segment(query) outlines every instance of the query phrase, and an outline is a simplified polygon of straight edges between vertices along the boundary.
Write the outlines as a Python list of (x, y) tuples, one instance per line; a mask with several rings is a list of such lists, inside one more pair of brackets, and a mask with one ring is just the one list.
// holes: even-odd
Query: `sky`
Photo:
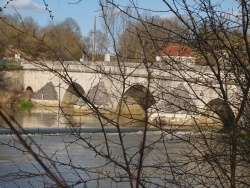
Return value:
[[(48, 5), (48, 9), (52, 11), (51, 14), (53, 17), (53, 21), (57, 23), (58, 22), (62, 22), (65, 18), (70, 17), (76, 20), (80, 27), (83, 35), (86, 36), (89, 31), (93, 28), (94, 18), (95, 16), (99, 17), (98, 8), (98, 0), (84, 0), (76, 4), (68, 4), (73, 2), (77, 2), (79, 0), (12, 0), (6, 7), (4, 10), (5, 13), (11, 13), (15, 12), (15, 8), (18, 13), (24, 17), (32, 16), (38, 24), (38, 25), (43, 26), (47, 25), (52, 19), (49, 12), (44, 9), (46, 9), (45, 4), (46, 2)], [(0, 0), (0, 6), (2, 7), (6, 4), (7, 0)]]
[[(3, 10), (7, 13), (12, 13), (16, 11), (24, 17), (32, 16), (38, 24), (38, 25), (43, 26), (47, 25), (52, 19), (50, 16), (49, 12), (45, 10), (46, 8), (45, 3), (48, 4), (48, 9), (52, 11), (51, 13), (54, 22), (62, 22), (65, 18), (70, 17), (76, 20), (80, 27), (82, 32), (83, 36), (86, 36), (90, 30), (94, 28), (94, 18), (97, 17), (97, 30), (100, 25), (100, 13), (99, 0), (82, 0), (78, 3), (79, 0), (10, 0), (0, 0), (0, 7), (3, 8), (6, 4), (6, 2), (11, 1), (7, 5)], [(152, 7), (152, 0), (137, 0), (139, 3), (143, 1), (143, 5), (148, 8)], [(154, 3), (154, 7), (160, 9), (160, 2), (157, 7), (157, 3)], [(128, 0), (116, 0), (123, 3)]]
[[(62, 22), (65, 18), (70, 17), (77, 21), (80, 27), (83, 36), (87, 36), (88, 32), (94, 27), (94, 18), (97, 17), (97, 29), (100, 28), (100, 13), (99, 0), (0, 0), (0, 8), (7, 7), (2, 10), (7, 13), (12, 13), (16, 11), (21, 15), (25, 17), (32, 16), (38, 24), (38, 25), (43, 26), (47, 25), (52, 19), (50, 16), (53, 16), (53, 22)], [(137, 3), (147, 9), (153, 9), (159, 11), (158, 15), (164, 17), (162, 16), (166, 16), (167, 12), (159, 12), (164, 10), (165, 6), (163, 4), (161, 0), (133, 0)], [(126, 5), (126, 2), (129, 2), (129, 0), (116, 0), (117, 3)], [(51, 10), (51, 14), (45, 10), (46, 8), (45, 4), (48, 4), (48, 9)], [(219, 0), (226, 2), (233, 0)], [(189, 2), (194, 2), (193, 0)], [(6, 5), (7, 1), (9, 3)]]

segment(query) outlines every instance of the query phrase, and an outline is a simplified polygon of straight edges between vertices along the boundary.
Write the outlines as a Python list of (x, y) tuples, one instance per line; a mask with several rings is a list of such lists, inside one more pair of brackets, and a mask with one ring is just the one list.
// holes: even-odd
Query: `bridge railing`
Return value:
[[(37, 61), (35, 62), (23, 61), (23, 70), (37, 70), (48, 71), (52, 70), (61, 71), (77, 72), (92, 73), (99, 73), (115, 75), (130, 75), (134, 77), (148, 77), (148, 72), (143, 63), (127, 62), (118, 62), (94, 61), (96, 62), (90, 61), (86, 61), (82, 62), (78, 61)], [(189, 65), (183, 64), (167, 64), (163, 62), (154, 62), (156, 63), (149, 64), (150, 68), (151, 74), (154, 78), (158, 78), (182, 80), (184, 79), (189, 82), (196, 83), (200, 82), (201, 83), (207, 82), (212, 83), (216, 82), (216, 79), (211, 71), (210, 67), (206, 66)]]

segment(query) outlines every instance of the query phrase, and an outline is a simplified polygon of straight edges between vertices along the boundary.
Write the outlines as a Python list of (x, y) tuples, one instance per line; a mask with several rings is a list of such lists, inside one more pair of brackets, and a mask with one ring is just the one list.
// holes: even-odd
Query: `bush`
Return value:
[(29, 101), (21, 100), (19, 102), (19, 109), (20, 111), (29, 110), (33, 107), (33, 103)]
[(5, 61), (0, 61), (0, 70), (18, 70), (22, 69), (21, 63), (18, 61), (12, 60), (9, 60)]

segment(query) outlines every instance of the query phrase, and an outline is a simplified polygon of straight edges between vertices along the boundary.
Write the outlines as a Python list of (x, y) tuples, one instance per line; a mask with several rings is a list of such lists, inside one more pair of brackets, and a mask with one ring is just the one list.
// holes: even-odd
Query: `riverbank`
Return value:
[(22, 101), (30, 101), (31, 97), (31, 93), (29, 91), (13, 90), (8, 90), (0, 89), (0, 103), (3, 107), (8, 108), (18, 108), (19, 102)]

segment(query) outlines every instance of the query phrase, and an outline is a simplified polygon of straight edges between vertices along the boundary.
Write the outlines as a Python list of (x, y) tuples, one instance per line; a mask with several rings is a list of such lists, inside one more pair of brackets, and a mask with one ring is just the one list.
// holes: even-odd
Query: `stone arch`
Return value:
[(234, 118), (234, 114), (232, 110), (228, 104), (227, 106), (227, 104), (223, 99), (219, 98), (215, 98), (208, 102), (205, 108), (205, 115), (209, 116), (207, 117), (215, 118), (217, 117), (221, 122), (224, 128), (226, 128), (230, 127), (231, 123), (232, 123)]
[(25, 90), (26, 95), (28, 100), (32, 100), (31, 99), (34, 93), (32, 87), (28, 86)]
[(62, 107), (63, 106), (70, 106), (76, 104), (76, 103), (79, 99), (85, 92), (81, 85), (77, 84), (79, 83), (75, 83), (73, 84), (68, 86), (68, 88), (67, 88), (61, 102)]
[[(136, 84), (127, 89), (124, 95), (123, 99), (120, 100), (121, 108), (123, 114), (131, 114), (129, 115), (136, 114), (144, 114), (146, 110), (156, 102), (151, 92), (144, 86), (140, 84)], [(148, 92), (148, 97), (147, 95)]]
[(31, 93), (32, 95), (34, 93), (32, 87), (29, 86), (24, 90)]

